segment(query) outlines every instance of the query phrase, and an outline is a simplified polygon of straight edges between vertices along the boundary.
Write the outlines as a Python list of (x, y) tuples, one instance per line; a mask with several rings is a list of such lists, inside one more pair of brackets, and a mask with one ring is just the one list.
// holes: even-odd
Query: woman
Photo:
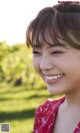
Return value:
[(41, 76), (45, 83), (50, 93), (54, 94), (52, 95), (64, 94), (64, 97), (58, 98), (60, 99), (52, 100), (48, 99), (36, 109), (35, 116), (35, 121), (34, 126), (33, 133), (80, 133), (80, 6), (79, 4), (67, 3), (69, 4), (62, 3), (64, 4), (58, 4), (52, 7), (47, 7), (41, 10), (33, 21), (30, 23), (26, 33), (27, 37), (27, 45), (32, 47), (33, 51), (33, 64), (35, 69), (40, 76)]

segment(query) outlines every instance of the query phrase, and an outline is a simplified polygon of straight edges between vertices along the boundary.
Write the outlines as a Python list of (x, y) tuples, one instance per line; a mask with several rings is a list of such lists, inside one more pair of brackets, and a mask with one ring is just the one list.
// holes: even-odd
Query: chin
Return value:
[(47, 88), (49, 92), (53, 95), (61, 95), (65, 93), (63, 90), (58, 89), (54, 88), (56, 89)]

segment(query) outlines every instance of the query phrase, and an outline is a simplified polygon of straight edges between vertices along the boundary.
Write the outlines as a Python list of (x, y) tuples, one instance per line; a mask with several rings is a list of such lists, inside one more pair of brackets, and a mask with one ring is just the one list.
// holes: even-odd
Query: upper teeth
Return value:
[(53, 76), (46, 76), (44, 77), (48, 80), (52, 80), (53, 78), (53, 80), (61, 77), (63, 75), (61, 74)]

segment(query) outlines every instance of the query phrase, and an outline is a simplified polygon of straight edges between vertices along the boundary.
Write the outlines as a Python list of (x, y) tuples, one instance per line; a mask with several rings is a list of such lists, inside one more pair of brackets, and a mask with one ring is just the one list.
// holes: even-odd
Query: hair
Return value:
[[(43, 44), (40, 39), (40, 36), (44, 42), (50, 45), (57, 44), (62, 45), (59, 40), (60, 39), (65, 41), (63, 42), (66, 42), (71, 46), (77, 49), (80, 49), (80, 6), (79, 4), (75, 4), (69, 3), (71, 4), (59, 4), (55, 5), (52, 7), (47, 7), (41, 10), (36, 17), (29, 25), (26, 32), (26, 43), (28, 47), (31, 46), (33, 47), (34, 45), (38, 46), (42, 46)], [(54, 43), (52, 44), (48, 41), (46, 36), (45, 35), (46, 32), (48, 32), (48, 36), (49, 34), (51, 41)], [(35, 39), (35, 44), (34, 42)], [(65, 46), (65, 43), (64, 44)]]

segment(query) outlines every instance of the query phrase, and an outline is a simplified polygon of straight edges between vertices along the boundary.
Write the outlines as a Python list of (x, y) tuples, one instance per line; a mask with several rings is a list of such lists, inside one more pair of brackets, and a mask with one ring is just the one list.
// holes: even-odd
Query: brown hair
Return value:
[[(80, 5), (78, 4), (58, 4), (52, 7), (47, 7), (41, 10), (36, 17), (29, 25), (26, 32), (26, 42), (27, 46), (33, 46), (33, 45), (39, 46), (43, 45), (40, 41), (40, 35), (44, 42), (45, 42), (50, 45), (51, 45), (49, 41), (48, 43), (46, 36), (45, 38), (45, 34), (46, 30), (47, 30), (50, 37), (53, 43), (53, 44), (57, 44), (61, 45), (58, 38), (62, 39), (63, 40), (73, 47), (77, 49), (80, 49)], [(34, 40), (35, 40), (35, 44), (34, 45)]]

